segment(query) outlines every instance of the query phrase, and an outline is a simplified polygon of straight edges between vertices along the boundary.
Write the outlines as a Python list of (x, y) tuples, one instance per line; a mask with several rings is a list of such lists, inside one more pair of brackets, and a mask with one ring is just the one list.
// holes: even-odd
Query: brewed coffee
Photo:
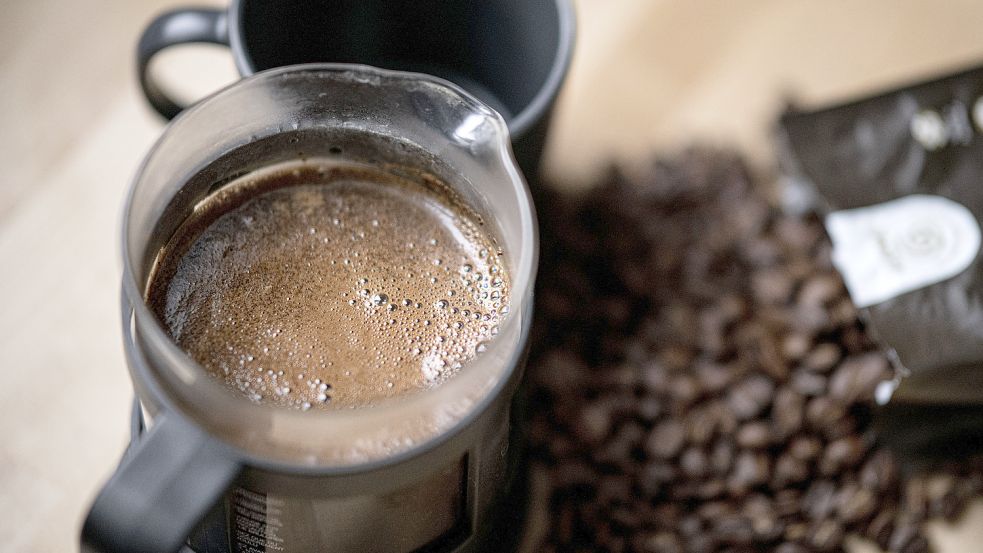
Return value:
[(443, 182), (427, 174), (416, 178), (377, 168), (318, 159), (280, 164), (257, 171), (228, 184), (199, 204), (159, 254), (147, 291), (147, 301), (177, 344), (212, 374), (253, 401), (303, 409), (360, 406), (437, 385), (452, 377), (495, 336), (500, 319), (508, 312), (509, 279), (502, 252), (477, 215), (460, 202)]

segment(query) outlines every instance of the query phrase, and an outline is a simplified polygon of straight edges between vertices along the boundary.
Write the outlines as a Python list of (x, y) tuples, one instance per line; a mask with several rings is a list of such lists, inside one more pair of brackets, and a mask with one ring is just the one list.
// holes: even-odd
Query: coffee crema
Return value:
[(214, 376), (255, 402), (302, 409), (362, 406), (443, 383), (486, 348), (508, 310), (509, 279), (503, 253), (475, 215), (440, 180), (426, 174), (414, 179), (372, 167), (322, 160), (278, 164), (237, 179), (200, 203), (161, 251), (148, 284), (147, 301), (175, 342)]

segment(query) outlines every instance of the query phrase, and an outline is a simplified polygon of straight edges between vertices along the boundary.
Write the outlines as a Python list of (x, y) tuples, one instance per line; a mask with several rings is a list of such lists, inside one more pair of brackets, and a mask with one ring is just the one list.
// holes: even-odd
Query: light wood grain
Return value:
[(795, 98), (807, 104), (836, 100), (895, 83), (983, 60), (983, 43), (978, 36), (983, 24), (983, 4), (970, 0), (939, 3), (922, 0), (845, 2), (763, 0), (755, 2), (646, 0), (605, 3), (598, 1), (580, 2), (581, 27), (576, 60), (564, 93), (548, 157), (550, 171), (566, 184), (588, 184), (607, 159), (639, 162), (654, 150), (674, 150), (697, 139), (742, 148), (763, 164), (771, 160), (770, 126), (785, 99)]
[[(139, 31), (155, 12), (176, 4), (175, 0), (9, 1), (4, 4), (0, 28), (0, 339), (0, 551), (59, 552), (75, 550), (80, 520), (97, 487), (110, 473), (127, 440), (127, 415), (131, 390), (121, 352), (118, 313), (118, 213), (126, 185), (141, 157), (164, 126), (143, 103), (135, 84), (133, 51)], [(785, 97), (796, 97), (812, 104), (983, 59), (983, 3), (967, 0), (945, 2), (881, 0), (867, 2), (627, 0), (581, 0), (579, 4), (580, 30), (574, 66), (561, 100), (546, 166), (551, 179), (572, 188), (585, 185), (611, 158), (637, 164), (655, 150), (672, 151), (696, 139), (741, 147), (762, 165), (770, 161), (769, 128)], [(235, 79), (232, 64), (222, 48), (187, 47), (163, 57), (157, 69), (189, 99)], [(934, 525), (931, 535), (942, 553), (976, 553), (983, 543), (983, 505), (976, 505), (962, 525)]]

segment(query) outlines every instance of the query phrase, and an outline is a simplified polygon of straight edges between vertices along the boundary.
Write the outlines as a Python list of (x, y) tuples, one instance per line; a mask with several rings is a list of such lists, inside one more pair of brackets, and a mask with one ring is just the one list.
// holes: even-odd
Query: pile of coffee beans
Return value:
[(589, 551), (716, 552), (772, 551), (783, 553), (842, 551), (848, 534), (866, 538), (886, 550), (908, 553), (931, 551), (922, 526), (930, 518), (956, 519), (969, 499), (983, 491), (983, 471), (966, 463), (927, 474), (909, 475), (890, 451), (879, 444), (873, 426), (873, 392), (878, 383), (892, 375), (891, 365), (866, 332), (830, 260), (830, 245), (818, 218), (786, 215), (771, 205), (767, 186), (753, 179), (738, 156), (713, 150), (695, 150), (655, 162), (642, 175), (612, 172), (602, 185), (576, 199), (539, 191), (543, 233), (542, 260), (530, 362), (532, 457), (549, 479), (549, 524), (541, 551)]

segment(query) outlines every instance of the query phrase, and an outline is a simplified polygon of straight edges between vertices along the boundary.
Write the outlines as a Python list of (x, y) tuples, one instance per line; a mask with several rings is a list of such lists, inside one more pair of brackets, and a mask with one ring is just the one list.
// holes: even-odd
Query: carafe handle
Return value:
[(99, 493), (83, 525), (81, 544), (82, 553), (174, 553), (180, 550), (193, 530), (220, 499), (241, 471), (240, 461), (230, 448), (210, 437), (203, 430), (177, 413), (164, 413), (155, 419), (153, 427), (143, 437), (132, 454), (128, 456)]

